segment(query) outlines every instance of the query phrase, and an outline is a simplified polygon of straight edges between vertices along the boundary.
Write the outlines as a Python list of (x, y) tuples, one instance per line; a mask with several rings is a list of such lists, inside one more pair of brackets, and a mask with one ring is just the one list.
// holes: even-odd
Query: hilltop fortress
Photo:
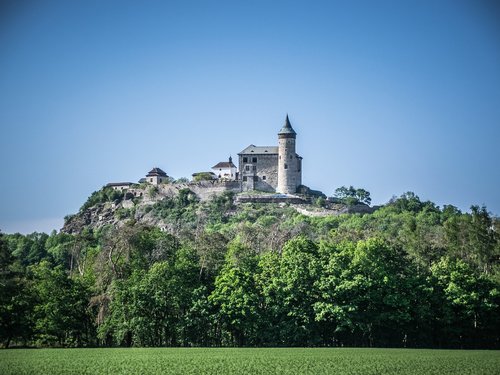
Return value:
[(302, 181), (302, 157), (296, 153), (296, 133), (291, 125), (287, 114), (284, 125), (278, 133), (278, 146), (260, 146), (250, 145), (238, 154), (239, 158), (239, 176), (241, 180), (243, 191), (251, 190), (272, 191), (284, 194), (295, 194)]
[[(231, 190), (237, 192), (258, 191), (288, 195), (294, 195), (302, 184), (302, 157), (296, 153), (296, 133), (291, 124), (287, 114), (285, 123), (278, 133), (278, 146), (256, 146), (252, 144), (247, 147), (238, 154), (238, 168), (234, 165), (231, 156), (228, 162), (220, 162), (213, 166), (210, 172), (198, 172), (193, 174), (193, 183), (196, 182), (198, 187), (204, 186), (209, 189), (217, 186), (219, 190)], [(154, 185), (166, 183), (171, 180), (162, 169), (155, 167), (143, 178), (139, 182)], [(128, 182), (106, 184), (116, 190), (133, 190), (132, 183)], [(206, 181), (210, 183), (201, 183)]]
[[(127, 220), (132, 219), (145, 224), (159, 227), (163, 231), (176, 231), (168, 216), (169, 208), (178, 197), (182, 196), (183, 202), (200, 202), (209, 201), (226, 193), (233, 193), (235, 206), (246, 203), (273, 203), (289, 205), (304, 215), (315, 216), (337, 215), (348, 212), (369, 213), (377, 209), (364, 204), (346, 206), (328, 198), (321, 192), (310, 189), (302, 184), (302, 157), (296, 153), (296, 133), (291, 124), (287, 115), (284, 124), (278, 133), (278, 146), (256, 146), (252, 144), (238, 153), (238, 168), (233, 162), (232, 158), (216, 164), (208, 171), (193, 173), (192, 181), (185, 178), (175, 180), (160, 168), (155, 167), (136, 183), (127, 182), (109, 183), (102, 189), (93, 193), (77, 214), (68, 216), (62, 231), (66, 233), (80, 233), (85, 227), (100, 228), (107, 225), (122, 226)], [(116, 195), (110, 188), (121, 193)]]

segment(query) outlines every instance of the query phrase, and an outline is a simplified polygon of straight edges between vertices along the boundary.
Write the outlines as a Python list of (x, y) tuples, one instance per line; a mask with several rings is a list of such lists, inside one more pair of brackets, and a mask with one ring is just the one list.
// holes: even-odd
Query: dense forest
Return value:
[[(0, 340), (2, 346), (47, 346), (70, 347), (106, 346), (360, 346), (458, 348), (500, 348), (500, 222), (483, 207), (472, 206), (468, 213), (451, 206), (439, 207), (409, 192), (395, 198), (371, 214), (347, 214), (323, 217), (307, 217), (285, 204), (236, 204), (230, 192), (201, 203), (188, 189), (177, 196), (163, 199), (149, 208), (171, 226), (165, 232), (130, 218), (120, 227), (107, 226), (94, 231), (86, 227), (78, 234), (55, 233), (0, 234)], [(81, 209), (102, 203), (95, 195)]]

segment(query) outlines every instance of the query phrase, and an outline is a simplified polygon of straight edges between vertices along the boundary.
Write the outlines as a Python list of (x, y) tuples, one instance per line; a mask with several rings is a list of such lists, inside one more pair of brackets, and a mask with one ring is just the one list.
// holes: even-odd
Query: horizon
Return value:
[(297, 153), (303, 157), (303, 184), (331, 196), (338, 187), (352, 185), (370, 191), (373, 205), (385, 204), (393, 197), (409, 191), (442, 207), (448, 203), (468, 212), (471, 205), (486, 206), (496, 217), (500, 212), (500, 198), (496, 190), (500, 180), (497, 163), (500, 158), (500, 11), (495, 3), (484, 1), (470, 3), (447, 0), (436, 4), (430, 1), (401, 3), (394, 1), (345, 3), (320, 1), (264, 2), (153, 2), (144, 6), (133, 2), (84, 2), (4, 3), (0, 39), (3, 46), (0, 62), (0, 121), (2, 125), (0, 219), (0, 230), (4, 233), (48, 232), (61, 229), (65, 215), (76, 213), (90, 194), (110, 182), (137, 181), (155, 166), (176, 179), (206, 170), (251, 145), (277, 145), (277, 134), (288, 114), (297, 135)]

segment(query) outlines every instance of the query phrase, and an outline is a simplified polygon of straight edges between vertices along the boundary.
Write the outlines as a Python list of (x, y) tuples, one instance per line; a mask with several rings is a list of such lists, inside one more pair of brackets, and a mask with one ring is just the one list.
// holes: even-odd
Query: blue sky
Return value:
[(496, 1), (136, 1), (7, 1), (0, 5), (0, 115), (1, 136), (0, 161), (0, 229), (6, 233), (59, 230), (66, 214), (75, 213), (91, 193), (111, 181), (136, 181), (156, 165), (175, 178), (202, 171), (253, 144), (274, 145), (287, 112), (297, 134), (297, 152), (303, 156), (303, 183), (331, 195), (337, 186), (352, 185), (370, 190), (374, 204), (382, 204), (408, 190), (439, 204), (453, 204), (466, 211), (473, 204), (486, 205), (495, 215), (500, 213), (499, 183), (500, 139), (500, 11)]

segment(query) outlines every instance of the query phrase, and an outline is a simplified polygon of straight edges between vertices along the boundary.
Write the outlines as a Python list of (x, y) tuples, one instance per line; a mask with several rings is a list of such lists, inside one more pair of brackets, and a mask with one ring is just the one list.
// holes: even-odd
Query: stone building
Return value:
[(234, 165), (232, 161), (232, 157), (230, 156), (228, 162), (220, 162), (214, 166), (212, 168), (212, 172), (220, 179), (233, 181), (237, 179), (237, 169), (235, 165)]
[(146, 176), (146, 182), (151, 183), (149, 184), (157, 185), (161, 183), (167, 182), (168, 178), (168, 175), (161, 169), (157, 167), (154, 167)]
[(260, 146), (250, 145), (239, 153), (239, 175), (242, 185), (242, 190), (257, 190), (282, 193), (285, 194), (293, 194), (302, 183), (302, 157), (297, 154), (295, 149), (296, 133), (291, 125), (287, 114), (284, 125), (278, 134), (278, 146)]

